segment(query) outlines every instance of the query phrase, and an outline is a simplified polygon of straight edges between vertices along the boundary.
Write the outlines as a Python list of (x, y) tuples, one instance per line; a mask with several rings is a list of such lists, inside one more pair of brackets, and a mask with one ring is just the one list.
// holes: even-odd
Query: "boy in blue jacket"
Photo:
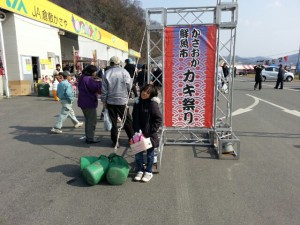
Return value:
[(74, 94), (72, 86), (68, 81), (67, 78), (69, 74), (68, 72), (64, 71), (63, 74), (63, 78), (64, 80), (58, 84), (57, 91), (57, 95), (59, 98), (62, 105), (61, 111), (59, 116), (54, 127), (51, 130), (52, 133), (60, 134), (63, 131), (61, 130), (63, 122), (65, 121), (67, 117), (70, 117), (73, 123), (75, 128), (81, 127), (83, 124), (83, 122), (79, 122), (76, 117), (75, 113), (72, 107), (72, 106), (74, 99)]

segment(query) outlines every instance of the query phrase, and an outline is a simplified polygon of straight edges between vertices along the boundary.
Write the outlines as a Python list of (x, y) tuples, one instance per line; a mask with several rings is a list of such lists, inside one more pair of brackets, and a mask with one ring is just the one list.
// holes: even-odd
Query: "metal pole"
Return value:
[(2, 21), (0, 23), (0, 37), (1, 50), (2, 62), (5, 74), (4, 77), (5, 75), (5, 85), (6, 97), (9, 98), (10, 96), (10, 94), (8, 82), (7, 70), (6, 61), (5, 51), (4, 42), (3, 34)]

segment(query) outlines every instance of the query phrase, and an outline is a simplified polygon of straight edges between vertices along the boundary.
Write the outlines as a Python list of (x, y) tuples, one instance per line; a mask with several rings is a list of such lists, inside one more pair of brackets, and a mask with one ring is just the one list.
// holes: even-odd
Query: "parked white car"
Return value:
[[(277, 78), (279, 67), (277, 66), (269, 66), (262, 70), (262, 80), (264, 81), (273, 80), (277, 80)], [(284, 81), (291, 82), (294, 78), (294, 74), (290, 72), (286, 71), (284, 75)]]

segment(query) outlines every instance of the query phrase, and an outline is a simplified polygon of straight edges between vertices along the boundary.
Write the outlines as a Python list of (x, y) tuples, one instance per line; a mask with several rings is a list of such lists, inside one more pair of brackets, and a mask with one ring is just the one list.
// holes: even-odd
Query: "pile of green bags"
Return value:
[(125, 158), (115, 153), (113, 153), (108, 156), (102, 155), (98, 156), (100, 157), (94, 156), (84, 156), (80, 158), (80, 166), (83, 177), (86, 182), (91, 185), (96, 185), (106, 177), (107, 182), (112, 185), (120, 185), (124, 183), (127, 179), (129, 172), (130, 168), (128, 163)]

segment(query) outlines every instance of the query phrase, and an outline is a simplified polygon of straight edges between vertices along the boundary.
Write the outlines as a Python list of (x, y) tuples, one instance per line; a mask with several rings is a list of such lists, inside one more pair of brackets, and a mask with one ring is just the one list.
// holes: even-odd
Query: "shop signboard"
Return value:
[(138, 52), (131, 49), (129, 49), (128, 53), (129, 55), (134, 57), (139, 58), (141, 57), (141, 54)]
[(0, 7), (7, 10), (31, 19), (59, 28), (93, 40), (113, 47), (128, 52), (128, 43), (114, 35), (89, 22), (67, 10), (49, 1), (45, 0), (0, 0)]

